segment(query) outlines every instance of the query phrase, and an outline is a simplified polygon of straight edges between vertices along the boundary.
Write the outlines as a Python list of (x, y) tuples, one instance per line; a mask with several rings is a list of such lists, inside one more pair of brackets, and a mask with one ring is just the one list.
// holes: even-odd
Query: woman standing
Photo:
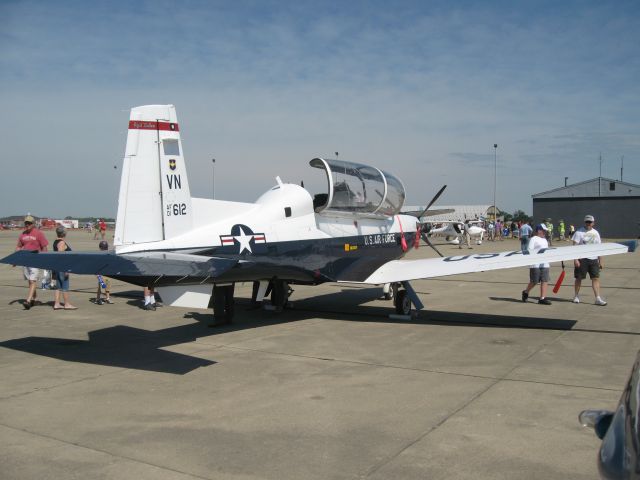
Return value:
[[(54, 294), (54, 304), (53, 309), (58, 310), (62, 309), (69, 310), (74, 310), (78, 308), (69, 302), (69, 274), (65, 272), (54, 272), (57, 283), (57, 288)], [(53, 243), (53, 250), (59, 252), (70, 251), (71, 249), (65, 240), (66, 234), (66, 229), (61, 225), (56, 228), (57, 239)], [(60, 303), (60, 294), (61, 290), (64, 301), (64, 305)]]

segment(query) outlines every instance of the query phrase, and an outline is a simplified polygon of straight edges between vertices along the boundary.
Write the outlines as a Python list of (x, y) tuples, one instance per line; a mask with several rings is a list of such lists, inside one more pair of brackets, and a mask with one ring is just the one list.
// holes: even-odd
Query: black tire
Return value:
[(402, 315), (410, 315), (412, 307), (411, 301), (407, 294), (407, 290), (399, 290), (396, 295), (395, 301), (395, 305), (396, 313)]

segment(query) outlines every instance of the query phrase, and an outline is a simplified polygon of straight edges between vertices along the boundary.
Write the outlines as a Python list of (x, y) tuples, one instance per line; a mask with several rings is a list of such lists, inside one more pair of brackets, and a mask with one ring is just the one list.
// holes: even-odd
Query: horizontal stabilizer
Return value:
[(582, 245), (533, 250), (524, 255), (521, 250), (509, 252), (470, 254), (438, 258), (411, 260), (395, 260), (388, 262), (380, 267), (362, 283), (379, 284), (431, 278), (460, 274), (527, 266), (534, 264), (567, 260), (624, 253), (628, 252), (628, 246), (613, 243)]
[(36, 252), (22, 250), (14, 253), (0, 260), (0, 263), (25, 266), (78, 274), (101, 274), (107, 276), (177, 276), (210, 277), (214, 278), (234, 267), (239, 261), (229, 259), (178, 253), (156, 252), (145, 252), (117, 255), (112, 252)]

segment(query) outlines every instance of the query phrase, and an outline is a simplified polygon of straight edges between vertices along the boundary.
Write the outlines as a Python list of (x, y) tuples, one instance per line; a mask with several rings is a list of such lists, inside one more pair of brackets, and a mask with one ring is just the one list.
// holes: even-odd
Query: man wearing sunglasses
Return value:
[[(19, 237), (15, 251), (21, 250), (40, 251), (47, 251), (48, 242), (43, 233), (34, 226), (34, 219), (31, 215), (27, 215), (24, 220), (24, 224), (25, 228)], [(28, 283), (29, 288), (27, 298), (23, 304), (24, 308), (28, 310), (35, 304), (36, 292), (36, 285), (39, 274), (39, 268), (23, 267), (24, 276)]]
[[(574, 269), (575, 285), (574, 283), (575, 296), (572, 303), (580, 303), (579, 294), (582, 280), (586, 278), (587, 272), (592, 280), (592, 288), (596, 298), (595, 305), (606, 306), (607, 302), (602, 299), (600, 295), (600, 278), (599, 280), (600, 271), (603, 267), (602, 261), (601, 257), (588, 257), (574, 260)], [(595, 222), (593, 215), (586, 215), (584, 219), (585, 226), (578, 229), (572, 237), (572, 241), (574, 245), (587, 244), (601, 244), (601, 239), (599, 233), (593, 226)]]

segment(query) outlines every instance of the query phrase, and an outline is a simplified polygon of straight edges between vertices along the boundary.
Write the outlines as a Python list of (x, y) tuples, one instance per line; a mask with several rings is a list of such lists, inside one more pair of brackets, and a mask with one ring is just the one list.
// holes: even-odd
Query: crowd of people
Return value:
[[(503, 240), (509, 238), (522, 239), (523, 233), (523, 226), (527, 231), (526, 226), (533, 228), (530, 221), (521, 221), (523, 220), (505, 222), (499, 219), (494, 220), (490, 220), (485, 223), (489, 241)], [(545, 236), (550, 246), (554, 240), (561, 241), (571, 241), (572, 237), (575, 232), (575, 228), (572, 224), (567, 227), (563, 219), (559, 220), (558, 227), (556, 230), (551, 218), (547, 218), (543, 223), (546, 227)], [(531, 232), (525, 234), (530, 238)]]
[[(54, 289), (53, 310), (75, 310), (79, 308), (70, 302), (70, 276), (68, 272), (52, 272), (31, 267), (23, 267), (23, 275), (28, 287), (26, 299), (21, 302), (23, 306), (27, 311), (37, 304), (37, 288), (38, 278), (42, 279), (41, 289)], [(49, 242), (43, 232), (36, 226), (36, 222), (33, 216), (27, 215), (24, 219), (24, 228), (18, 239), (15, 250), (22, 250), (42, 252), (48, 251)], [(98, 274), (96, 296), (91, 301), (97, 305), (113, 304), (111, 297), (111, 282), (108, 277)], [(52, 245), (53, 251), (59, 252), (71, 251), (71, 247), (66, 239), (67, 229), (59, 224), (56, 228), (56, 239)], [(107, 227), (103, 220), (98, 220), (95, 238), (99, 234), (102, 239), (98, 244), (99, 250), (106, 251), (110, 248), (105, 238)], [(152, 288), (144, 287), (144, 310), (156, 310), (155, 292)]]

